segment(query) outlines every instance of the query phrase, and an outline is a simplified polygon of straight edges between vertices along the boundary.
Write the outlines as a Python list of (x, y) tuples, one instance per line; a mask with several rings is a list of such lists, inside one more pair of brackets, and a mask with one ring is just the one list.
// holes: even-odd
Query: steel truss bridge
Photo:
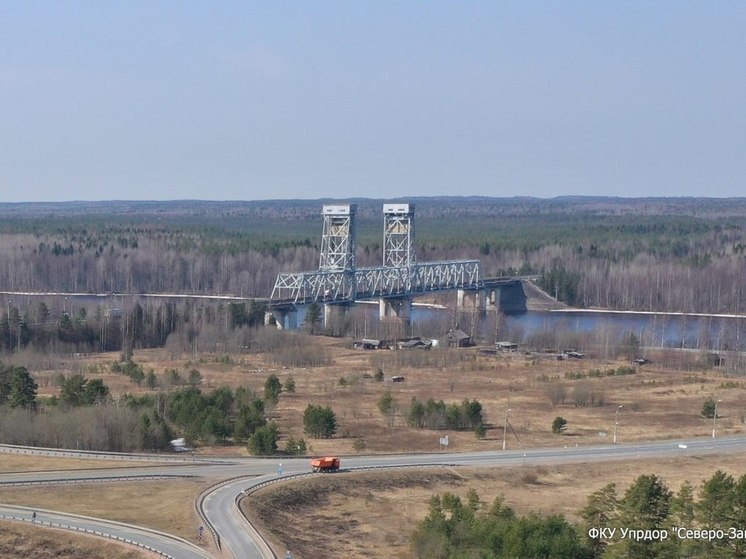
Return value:
[(359, 268), (352, 270), (301, 272), (278, 274), (270, 301), (270, 306), (301, 305), (313, 302), (326, 303), (350, 303), (356, 300), (407, 297), (438, 291), (459, 289), (476, 290), (481, 288), (479, 265), (479, 260), (465, 260), (416, 264), (406, 267), (385, 267)]
[(325, 205), (322, 210), (323, 224), (319, 269), (315, 271), (295, 273), (280, 273), (277, 277), (269, 302), (270, 309), (288, 309), (313, 302), (334, 305), (350, 304), (356, 301), (410, 299), (414, 296), (440, 291), (457, 290), (476, 293), (496, 290), (502, 285), (519, 281), (523, 278), (497, 278), (482, 280), (480, 276), (480, 264), (478, 260), (463, 260), (417, 263), (414, 247), (414, 206), (410, 204), (384, 204), (383, 251), (383, 265), (379, 267), (355, 267), (355, 225), (356, 205)]

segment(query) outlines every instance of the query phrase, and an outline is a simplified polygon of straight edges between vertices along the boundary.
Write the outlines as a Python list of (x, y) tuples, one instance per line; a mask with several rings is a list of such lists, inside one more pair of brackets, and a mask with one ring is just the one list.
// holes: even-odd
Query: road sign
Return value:
[(447, 446), (448, 446), (449, 442), (448, 440), (448, 436), (446, 436), (440, 438), (440, 445)]

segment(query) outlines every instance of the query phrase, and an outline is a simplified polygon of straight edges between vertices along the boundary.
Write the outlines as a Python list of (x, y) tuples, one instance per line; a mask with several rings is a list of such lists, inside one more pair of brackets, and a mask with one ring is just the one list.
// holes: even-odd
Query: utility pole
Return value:
[(713, 417), (713, 421), (712, 436), (713, 440), (716, 436), (716, 428), (717, 412), (717, 408), (718, 404), (723, 400), (717, 400), (715, 403)]
[(623, 408), (624, 407), (623, 405), (619, 405), (616, 410), (615, 415), (615, 419), (613, 437), (613, 444), (617, 444), (617, 434), (618, 420), (619, 410)]
[(7, 341), (8, 339), (8, 344), (12, 344), (11, 331), (10, 310), (10, 306), (11, 302), (9, 299), (7, 302), (7, 318), (8, 336)]
[(503, 443), (503, 447), (502, 445), (503, 450), (506, 450), (507, 431), (508, 425), (508, 413), (512, 410), (506, 406), (505, 418), (504, 423), (504, 430)]

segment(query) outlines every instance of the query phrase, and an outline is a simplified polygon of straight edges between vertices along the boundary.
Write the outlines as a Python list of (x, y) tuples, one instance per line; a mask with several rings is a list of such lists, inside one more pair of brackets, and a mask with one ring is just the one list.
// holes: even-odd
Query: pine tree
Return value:
[(256, 455), (272, 455), (277, 449), (277, 440), (279, 436), (278, 428), (276, 423), (272, 422), (264, 426), (257, 428), (248, 441), (248, 449), (251, 454)]
[(279, 379), (276, 375), (272, 374), (266, 379), (264, 387), (264, 397), (267, 402), (274, 403), (278, 402), (279, 395), (282, 391), (282, 385)]
[(327, 406), (316, 406), (309, 404), (304, 413), (304, 432), (316, 438), (331, 438), (337, 429), (336, 417), (333, 411)]
[(11, 407), (16, 407), (35, 406), (38, 386), (36, 382), (25, 367), (14, 367), (10, 376), (10, 389), (8, 397), (8, 402)]
[(321, 321), (321, 309), (320, 305), (316, 302), (312, 302), (308, 307), (306, 312), (305, 323), (306, 328), (310, 334), (314, 334), (316, 332), (317, 326)]
[[(626, 492), (620, 503), (620, 511), (619, 520), (620, 526), (644, 530), (665, 530), (668, 525), (668, 518), (673, 494), (658, 476), (650, 474), (639, 476)], [(637, 540), (627, 539), (622, 542), (622, 546), (626, 549), (628, 556), (643, 559), (652, 559), (657, 558), (665, 546), (665, 542), (654, 540)]]

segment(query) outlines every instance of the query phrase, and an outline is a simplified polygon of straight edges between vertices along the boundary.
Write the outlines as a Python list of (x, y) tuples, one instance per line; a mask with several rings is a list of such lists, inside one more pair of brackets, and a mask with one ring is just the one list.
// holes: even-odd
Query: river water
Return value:
[(628, 312), (560, 310), (543, 312), (531, 311), (521, 314), (505, 316), (505, 325), (508, 332), (518, 334), (522, 331), (525, 337), (545, 332), (569, 331), (578, 334), (607, 335), (618, 338), (634, 334), (643, 346), (654, 347), (691, 348), (717, 350), (746, 350), (746, 316), (726, 315), (708, 315), (672, 313), (644, 313)]
[[(478, 337), (485, 341), (497, 339), (541, 347), (586, 347), (603, 343), (621, 343), (633, 333), (640, 345), (646, 347), (703, 349), (716, 351), (729, 350), (746, 351), (746, 315), (721, 315), (566, 309), (551, 311), (527, 311), (522, 313), (502, 315), (500, 323), (496, 325), (494, 315), (489, 313), (472, 328), (474, 319), (465, 312), (456, 320), (464, 331), (478, 331)], [(451, 311), (415, 307), (412, 312), (413, 322), (435, 320), (440, 313), (447, 313)]]
[[(719, 315), (695, 314), (563, 309), (552, 311), (528, 311), (523, 313), (503, 315), (496, 332), (494, 314), (488, 313), (477, 328), (483, 340), (499, 339), (521, 343), (536, 343), (544, 337), (548, 339), (562, 333), (568, 341), (604, 337), (611, 341), (618, 341), (631, 333), (635, 335), (642, 346), (746, 351), (746, 315)], [(92, 295), (88, 294), (36, 294), (2, 293), (12, 305), (21, 307), (22, 312), (43, 299), (49, 305), (53, 316), (65, 309), (68, 313), (78, 306), (110, 308), (127, 308), (139, 297), (119, 294)], [(423, 323), (441, 318), (452, 311), (416, 306), (412, 310), (412, 323)], [(188, 297), (178, 296), (143, 297), (143, 301), (160, 302), (167, 300), (183, 303)], [(364, 305), (371, 320), (376, 321), (378, 309), (377, 305)], [(210, 304), (227, 303), (236, 298), (227, 298), (221, 301), (215, 296)], [(298, 325), (303, 324), (303, 310), (298, 314)], [(189, 298), (194, 304), (200, 297)], [(466, 316), (462, 321), (464, 325), (469, 320)]]

